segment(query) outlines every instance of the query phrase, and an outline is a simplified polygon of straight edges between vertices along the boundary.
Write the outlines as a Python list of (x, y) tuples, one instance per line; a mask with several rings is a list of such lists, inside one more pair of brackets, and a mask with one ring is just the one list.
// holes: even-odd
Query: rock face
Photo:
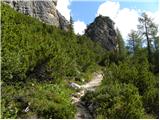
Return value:
[(38, 19), (43, 22), (48, 24), (53, 25), (67, 31), (68, 30), (69, 22), (58, 12), (56, 8), (57, 2), (57, 0), (49, 0), (43, 1), (33, 0), (29, 1), (19, 0), (5, 0), (7, 1), (3, 1), (8, 4), (17, 11), (22, 13), (26, 15), (29, 15)]
[(89, 25), (85, 31), (85, 35), (89, 37), (92, 40), (98, 42), (106, 49), (110, 51), (115, 50), (116, 50), (117, 43), (116, 38), (116, 32), (114, 28), (114, 23), (109, 17), (105, 17), (100, 15), (100, 16), (97, 17), (94, 22)]

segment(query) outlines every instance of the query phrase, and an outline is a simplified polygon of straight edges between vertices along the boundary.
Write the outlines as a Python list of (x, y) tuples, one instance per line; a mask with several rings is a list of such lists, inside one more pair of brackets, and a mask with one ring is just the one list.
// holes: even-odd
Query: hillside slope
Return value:
[(15, 11), (7, 5), (2, 4), (1, 7), (2, 15), (1, 13), (2, 19), (1, 21), (2, 25), (2, 80), (2, 118), (73, 118), (75, 111), (74, 107), (71, 102), (69, 95), (74, 91), (67, 87), (70, 80), (78, 82), (81, 82), (82, 79), (86, 81), (89, 79), (91, 73), (98, 69), (97, 63), (99, 63), (105, 54), (105, 50), (98, 45), (99, 44), (94, 43), (85, 36), (76, 36), (72, 31), (66, 32), (55, 27), (43, 23), (29, 16), (24, 15)]
[[(111, 119), (120, 119), (159, 118), (159, 71), (157, 71), (159, 67), (158, 59), (159, 51), (158, 43), (156, 50), (153, 46), (152, 62), (148, 60), (150, 54), (147, 51), (147, 47), (137, 46), (134, 52), (130, 52), (131, 45), (126, 48), (125, 46), (119, 30), (115, 43), (118, 41), (118, 50), (108, 51), (117, 46), (113, 44), (110, 44), (111, 49), (105, 49), (100, 46), (100, 41), (94, 42), (85, 36), (76, 36), (73, 31), (73, 26), (70, 26), (70, 31), (67, 32), (54, 26), (43, 23), (36, 19), (18, 12), (17, 12), (9, 6), (2, 4), (1, 7), (1, 44), (2, 48), (1, 53), (2, 58), (1, 69), (1, 114), (1, 118), (50, 118), (63, 119), (73, 118), (78, 114), (77, 118), (82, 118), (89, 112), (92, 118)], [(96, 76), (96, 80), (92, 74), (99, 71), (103, 71), (103, 80), (101, 75)], [(75, 110), (77, 106), (72, 103), (77, 101), (80, 101), (83, 105), (80, 104), (79, 109)], [(113, 29), (109, 32), (105, 28), (107, 37), (109, 33), (113, 34), (115, 33)], [(91, 90), (86, 93), (78, 86)], [(77, 98), (72, 101), (73, 94)], [(153, 35), (157, 43), (157, 36)], [(99, 30), (103, 29), (102, 25)], [(93, 81), (91, 81), (93, 76)]]

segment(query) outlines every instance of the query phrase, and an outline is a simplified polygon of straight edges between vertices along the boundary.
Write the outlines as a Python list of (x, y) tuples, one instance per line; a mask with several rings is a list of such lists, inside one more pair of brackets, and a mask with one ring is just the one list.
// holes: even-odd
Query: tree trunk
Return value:
[(148, 61), (151, 62), (151, 49), (150, 42), (148, 34), (148, 29), (146, 25), (146, 21), (145, 23), (145, 27), (146, 33), (145, 33), (147, 41), (147, 45), (148, 55)]

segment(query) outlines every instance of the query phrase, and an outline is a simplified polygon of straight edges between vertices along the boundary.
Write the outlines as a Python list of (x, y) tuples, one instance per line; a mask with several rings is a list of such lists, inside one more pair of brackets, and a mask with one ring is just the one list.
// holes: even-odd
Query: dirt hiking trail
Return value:
[(96, 87), (100, 85), (103, 78), (103, 76), (102, 72), (96, 72), (98, 73), (94, 73), (92, 79), (87, 83), (83, 85), (81, 85), (81, 90), (75, 93), (72, 97), (72, 103), (76, 105), (77, 111), (76, 116), (75, 114), (75, 119), (91, 119), (93, 118), (89, 111), (85, 106), (83, 102), (81, 101), (81, 97), (84, 96), (87, 91), (93, 91), (97, 88)]

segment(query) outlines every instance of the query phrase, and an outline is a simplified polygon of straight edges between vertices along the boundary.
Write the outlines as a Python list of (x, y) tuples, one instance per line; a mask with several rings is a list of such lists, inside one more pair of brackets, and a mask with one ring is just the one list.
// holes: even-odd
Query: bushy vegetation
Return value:
[(49, 118), (60, 118), (58, 119), (67, 118), (73, 118), (76, 111), (73, 105), (71, 105), (70, 96), (70, 94), (74, 91), (72, 91), (68, 88), (67, 88), (65, 83), (58, 84), (38, 83), (33, 81), (21, 86), (17, 85), (13, 86), (2, 86), (2, 117), (5, 118)]
[[(111, 119), (116, 118), (123, 119), (154, 118), (159, 118), (159, 65), (158, 61), (159, 59), (157, 56), (159, 52), (156, 50), (159, 50), (158, 44), (157, 33), (157, 29), (155, 25), (152, 21), (147, 15), (143, 13), (141, 17), (139, 28), (141, 25), (140, 31), (131, 31), (131, 34), (129, 34), (129, 43), (127, 47), (129, 52), (125, 52), (127, 49), (123, 47), (121, 42), (123, 41), (119, 31), (118, 32), (119, 37), (116, 39), (120, 39), (119, 43), (119, 51), (115, 52), (110, 52), (103, 60), (103, 65), (105, 65), (104, 78), (101, 85), (95, 92), (88, 92), (82, 99), (94, 117), (95, 118), (109, 118)], [(142, 47), (145, 40), (147, 47)], [(154, 44), (150, 41), (155, 41)], [(144, 29), (150, 29), (148, 31)], [(146, 26), (143, 24), (148, 24)], [(147, 34), (148, 36), (144, 36)], [(144, 38), (147, 37), (147, 39)]]
[[(94, 106), (94, 109), (91, 111), (95, 118), (111, 118), (109, 119), (118, 118), (125, 119), (136, 118), (134, 119), (143, 118), (155, 118), (153, 117), (157, 118), (158, 116), (158, 108), (159, 110), (158, 103), (158, 79), (153, 73), (149, 71), (147, 60), (146, 61), (144, 60), (148, 58), (147, 57), (143, 58), (139, 57), (136, 63), (132, 61), (134, 60), (129, 59), (124, 61), (117, 64), (113, 63), (108, 67), (106, 69), (103, 81), (102, 80), (102, 84), (96, 91), (92, 93), (89, 93), (81, 100), (85, 101), (88, 106), (91, 104)], [(151, 114), (152, 115), (147, 115), (147, 114)]]
[[(84, 36), (76, 36), (72, 31), (66, 32), (55, 27), (41, 22), (29, 16), (24, 15), (15, 11), (8, 6), (2, 3), (1, 8), (2, 38), (1, 36), (2, 50), (2, 114), (2, 118), (26, 118), (34, 115), (39, 118), (74, 118), (75, 109), (73, 105), (71, 105), (71, 101), (69, 96), (71, 92), (68, 92), (68, 86), (61, 86), (61, 81), (67, 81), (66, 84), (71, 80), (81, 82), (82, 79), (87, 81), (89, 78), (91, 73), (98, 69), (97, 63), (101, 62), (101, 57), (104, 53), (106, 51), (97, 44), (93, 42), (89, 39)], [(30, 108), (29, 112), (22, 112), (26, 108), (22, 105), (25, 104), (30, 104)], [(24, 103), (22, 103), (17, 100), (25, 99)], [(34, 86), (32, 86), (28, 83), (33, 82), (33, 81), (34, 78)], [(23, 87), (21, 86), (23, 83)]]
[[(131, 84), (123, 84), (118, 82), (114, 82), (109, 84), (101, 86), (100, 90), (94, 93), (88, 93), (85, 98), (82, 99), (85, 100), (94, 105), (94, 107), (93, 111), (91, 111), (93, 115), (95, 118), (104, 119), (116, 119), (121, 118), (125, 119), (136, 118), (142, 118), (143, 114), (144, 114), (144, 110), (143, 108), (141, 99), (142, 99), (138, 92), (138, 89), (134, 86)], [(88, 95), (89, 94), (91, 95)]]
[[(10, 81), (8, 82), (22, 81), (26, 80), (29, 74), (33, 73), (35, 74), (39, 74), (39, 77), (43, 79), (56, 79), (60, 77), (71, 76), (76, 76), (79, 72), (83, 72), (89, 67), (93, 65), (100, 60), (99, 56), (103, 54), (102, 48), (97, 45), (87, 38), (82, 36), (77, 37), (73, 33), (69, 32), (65, 32), (53, 26), (47, 25), (38, 21), (35, 19), (28, 16), (23, 15), (14, 11), (8, 6), (2, 4), (2, 63), (2, 77), (5, 82)], [(92, 49), (95, 48), (95, 51)]]
[[(146, 31), (142, 31), (143, 24), (141, 24), (140, 32), (135, 31), (130, 36), (130, 43), (127, 50), (124, 45), (124, 41), (118, 29), (117, 32), (117, 37), (118, 47), (116, 51), (107, 52), (97, 43), (94, 42), (85, 36), (78, 36), (73, 33), (73, 25), (70, 26), (71, 31), (66, 32), (55, 27), (41, 22), (29, 16), (24, 15), (15, 11), (5, 4), (1, 4), (1, 25), (2, 33), (1, 31), (2, 57), (1, 71), (2, 78), (1, 82), (2, 96), (1, 100), (2, 108), (1, 110), (2, 114), (2, 118), (60, 118), (58, 119), (67, 118), (74, 118), (76, 111), (75, 106), (71, 102), (71, 95), (74, 91), (68, 87), (68, 83), (72, 81), (80, 83), (85, 82), (90, 79), (92, 73), (98, 70), (103, 66), (104, 77), (102, 83), (95, 92), (88, 92), (82, 99), (92, 114), (94, 118), (133, 118), (131, 119), (140, 118), (158, 118), (159, 108), (159, 80), (158, 82), (159, 74), (159, 65), (158, 58), (159, 52), (158, 37), (156, 36), (156, 29), (153, 23), (154, 30), (152, 28), (150, 36), (140, 36), (136, 33), (146, 34)], [(147, 41), (152, 40), (152, 42), (148, 42), (147, 47), (142, 47), (142, 42), (144, 37), (148, 37)], [(146, 22), (142, 18), (140, 24)], [(152, 23), (150, 19), (148, 23)], [(143, 17), (147, 17), (145, 14)]]

